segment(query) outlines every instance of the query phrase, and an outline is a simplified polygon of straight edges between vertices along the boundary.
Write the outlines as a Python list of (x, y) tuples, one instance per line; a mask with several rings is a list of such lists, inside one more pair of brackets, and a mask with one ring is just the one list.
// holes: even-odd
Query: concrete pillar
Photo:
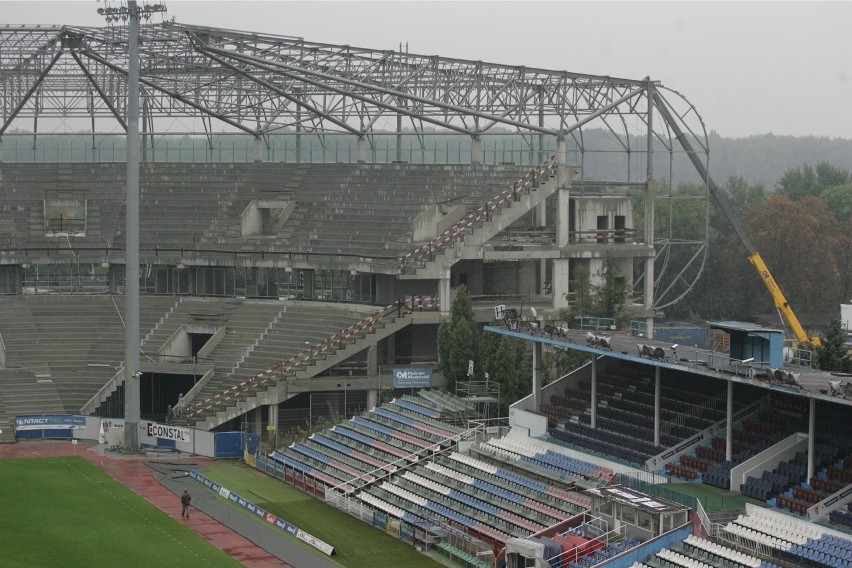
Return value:
[(561, 247), (565, 247), (569, 245), (570, 217), (570, 190), (567, 183), (564, 185), (560, 183), (557, 195), (556, 230), (556, 234), (557, 246)]
[(596, 428), (597, 386), (597, 370), (598, 358), (594, 354), (591, 363), (591, 392), (590, 396), (591, 414), (591, 422), (590, 424), (592, 428)]
[(277, 439), (278, 413), (278, 404), (271, 404), (267, 406), (267, 422), (269, 426), (268, 433), (269, 431), (269, 440), (273, 442)]
[(253, 151), (252, 153), (254, 163), (259, 163), (263, 161), (262, 146), (262, 139), (260, 136), (256, 136), (253, 141)]
[(451, 298), (450, 275), (449, 269), (446, 269), (443, 274), (438, 283), (439, 307), (441, 315), (446, 316), (450, 314), (452, 301)]
[(370, 378), (379, 378), (378, 359), (378, 355), (377, 353), (378, 349), (378, 345), (373, 345), (368, 348), (367, 357), (367, 376)]
[(726, 460), (730, 461), (732, 458), (733, 420), (733, 381), (728, 380), (727, 396), (726, 421)]
[(654, 446), (660, 446), (660, 414), (661, 392), (661, 369), (659, 366), (655, 368), (655, 379), (654, 402)]
[(570, 264), (570, 259), (554, 259), (553, 264), (552, 282), (553, 306), (554, 309), (569, 308), (568, 304), (567, 295), (570, 291), (570, 274), (569, 270)]
[(560, 135), (557, 138), (555, 158), (558, 165), (563, 166), (567, 165), (567, 146), (566, 142), (565, 137)]
[(483, 163), (483, 155), (481, 142), (481, 138), (477, 136), (474, 136), (471, 141), (471, 164), (478, 165)]
[(379, 389), (367, 390), (367, 409), (369, 410), (375, 408), (378, 404), (378, 399)]
[(816, 399), (810, 397), (809, 402), (809, 418), (808, 441), (808, 454), (807, 475), (806, 480), (809, 483), (814, 474), (815, 464), (814, 460), (815, 454), (815, 420), (816, 416), (815, 409)]
[(537, 341), (533, 343), (533, 365), (532, 388), (533, 404), (534, 410), (539, 411), (541, 400), (542, 376), (543, 343)]
[(357, 163), (366, 163), (367, 159), (367, 149), (366, 138), (360, 135), (357, 140), (356, 151), (356, 157)]

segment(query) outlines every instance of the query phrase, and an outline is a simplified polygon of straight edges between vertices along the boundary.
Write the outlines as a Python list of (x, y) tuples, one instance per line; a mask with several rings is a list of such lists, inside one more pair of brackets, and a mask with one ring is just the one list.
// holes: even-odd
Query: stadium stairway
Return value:
[(283, 373), (279, 368), (266, 370), (207, 399), (193, 400), (188, 397), (193, 393), (188, 393), (186, 417), (190, 424), (203, 429), (213, 429), (260, 406), (277, 403), (299, 392), (312, 390), (312, 383), (316, 383), (316, 376), (411, 324), (413, 319), (405, 313), (392, 308), (366, 318), (362, 323), (377, 317), (377, 322), (360, 332), (355, 325), (347, 330), (341, 330), (329, 338), (312, 345), (294, 357), (291, 364), (287, 365)]
[[(427, 278), (443, 270), (465, 256), (465, 248), (480, 251), (482, 246), (506, 229), (557, 191), (559, 187), (557, 172), (546, 167), (545, 172), (536, 172), (540, 177), (531, 177), (531, 173), (517, 184), (522, 187), (514, 192), (512, 187), (504, 188), (443, 233), (431, 241), (424, 243), (401, 259), (404, 274), (414, 274), (420, 278)], [(524, 180), (529, 180), (529, 186), (523, 187)]]

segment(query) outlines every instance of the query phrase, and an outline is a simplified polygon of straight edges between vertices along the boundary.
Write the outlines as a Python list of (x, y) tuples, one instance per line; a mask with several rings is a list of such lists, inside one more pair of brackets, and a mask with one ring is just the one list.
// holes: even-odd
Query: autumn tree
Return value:
[[(838, 229), (837, 221), (818, 198), (807, 196), (796, 203), (785, 196), (777, 195), (769, 200), (745, 220), (745, 228), (790, 302), (798, 310), (815, 310), (836, 307), (840, 300), (840, 293), (838, 265), (832, 247), (832, 239)], [(756, 294), (762, 287), (759, 277), (754, 275), (756, 285), (749, 286)], [(765, 291), (761, 290), (763, 296), (769, 298)]]

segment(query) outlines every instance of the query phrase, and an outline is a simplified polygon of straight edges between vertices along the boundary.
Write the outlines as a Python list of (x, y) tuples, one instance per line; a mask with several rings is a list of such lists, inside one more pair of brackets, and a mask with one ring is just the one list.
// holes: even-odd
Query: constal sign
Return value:
[(189, 430), (185, 428), (178, 427), (148, 422), (147, 425), (147, 434), (151, 437), (173, 440), (181, 442), (191, 442), (191, 434)]
[(432, 368), (401, 368), (399, 369), (393, 369), (393, 384), (394, 388), (428, 388), (432, 386)]

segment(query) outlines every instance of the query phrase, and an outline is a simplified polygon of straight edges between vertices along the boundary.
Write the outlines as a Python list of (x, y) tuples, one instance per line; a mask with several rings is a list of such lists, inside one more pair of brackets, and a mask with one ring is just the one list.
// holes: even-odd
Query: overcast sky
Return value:
[[(728, 138), (759, 134), (812, 135), (852, 139), (852, 2), (496, 2), (341, 2), (221, 1), (167, 0), (168, 15), (183, 23), (304, 37), (308, 41), (344, 44), (381, 49), (397, 49), (407, 42), (409, 52), (635, 79), (648, 76), (683, 94), (699, 111), (708, 129)], [(96, 1), (28, 1), (0, 1), (0, 23), (104, 25)]]

